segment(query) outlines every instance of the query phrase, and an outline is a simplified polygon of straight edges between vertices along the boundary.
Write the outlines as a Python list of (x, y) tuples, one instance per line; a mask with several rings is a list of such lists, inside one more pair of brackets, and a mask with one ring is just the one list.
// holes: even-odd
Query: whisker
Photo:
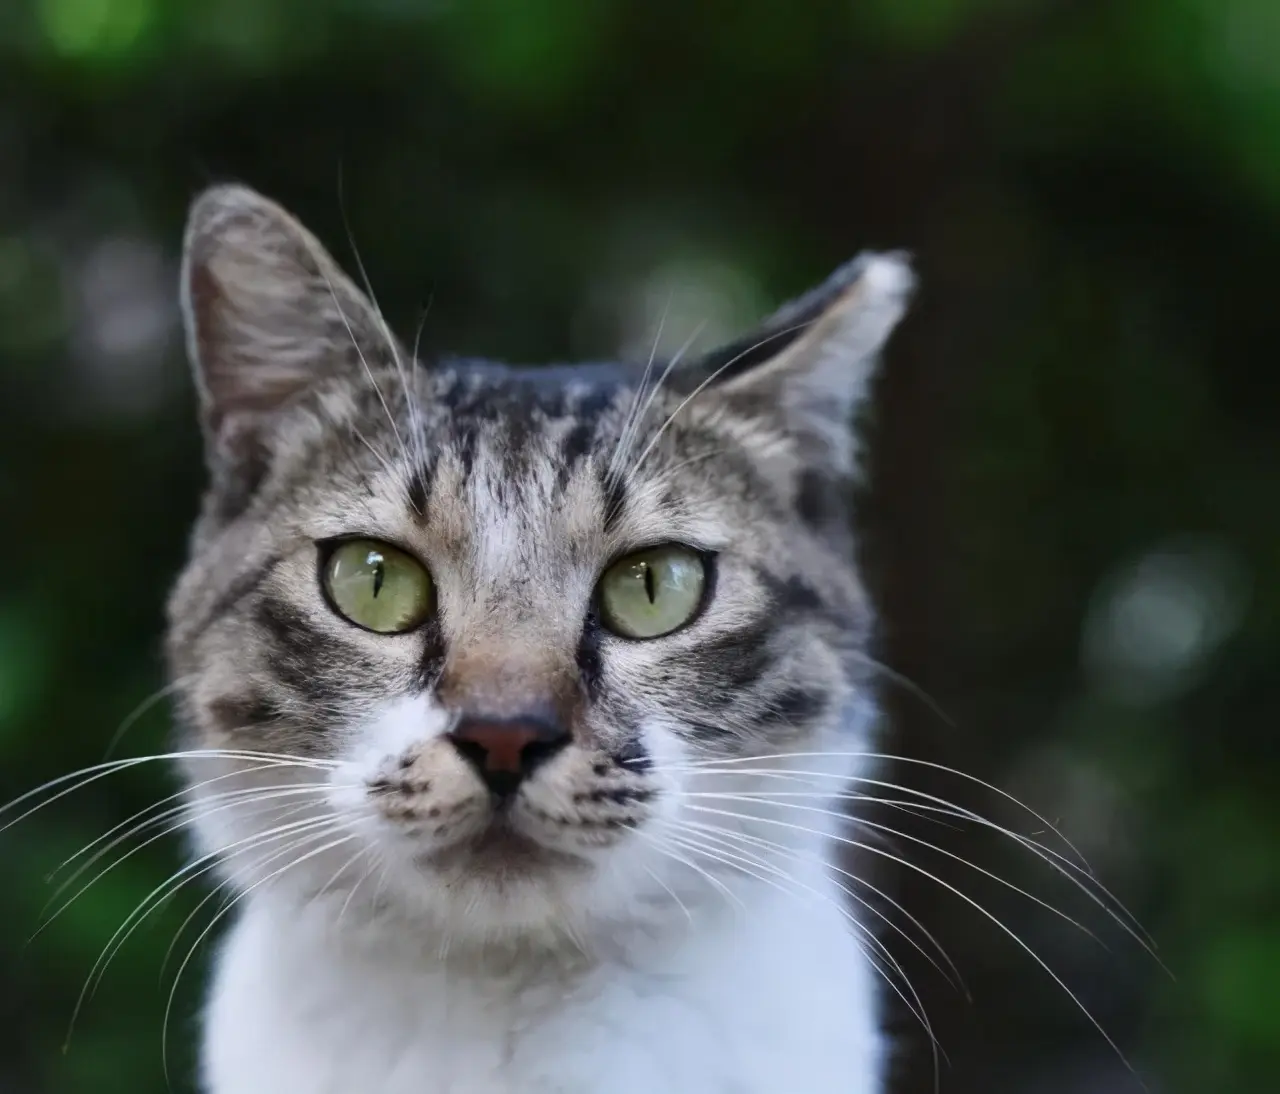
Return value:
[(349, 867), (365, 853), (365, 847), (360, 847), (355, 854), (340, 866), (314, 896), (309, 899), (308, 903), (313, 903), (321, 899), (327, 891)]
[(668, 294), (651, 347), (644, 371), (634, 393), (606, 472), (606, 481), (612, 481), (620, 459), (629, 446), (629, 438), (638, 422), (637, 412), (643, 397), (661, 339), (674, 293), (673, 288)]
[[(209, 901), (222, 894), (230, 902), (235, 899), (234, 887), (237, 882), (235, 875), (220, 881), (198, 902), (179, 927), (166, 950), (158, 977), (162, 981), (176, 947), (187, 928)], [(315, 831), (304, 829), (301, 834), (290, 833), (294, 838), (282, 848), (271, 849), (268, 853), (249, 864), (248, 869), (254, 871), (291, 854), (311, 840), (323, 839), (344, 827), (334, 819), (329, 827), (321, 826)], [(219, 864), (216, 857), (209, 856), (215, 860), (182, 883), (183, 885), (208, 872)], [(260, 847), (260, 843), (251, 845), (240, 853), (252, 852)], [(168, 899), (172, 892), (162, 899)]]
[[(171, 802), (189, 797), (196, 791), (219, 781), (255, 773), (281, 766), (274, 764), (266, 764), (247, 768), (237, 769), (191, 785), (145, 807), (96, 838), (66, 859), (50, 873), (48, 880), (52, 880), (59, 873), (78, 858), (92, 850), (99, 843), (108, 840), (122, 829), (128, 828), (136, 822), (142, 822), (93, 856), (85, 865), (89, 865), (121, 840), (157, 821), (158, 817), (142, 821), (147, 814)], [(227, 794), (236, 795), (280, 789), (289, 789), (306, 785), (317, 790), (327, 788), (327, 783), (310, 784), (279, 784), (274, 786), (242, 788), (200, 799), (207, 804), (221, 799)], [(164, 811), (160, 817), (172, 816), (179, 810), (188, 808), (191, 803), (185, 802), (175, 808)]]
[(0, 826), (0, 834), (19, 823), (39, 810), (69, 794), (111, 774), (150, 762), (167, 762), (185, 759), (234, 759), (255, 762), (277, 761), (280, 766), (292, 766), (322, 770), (332, 770), (338, 765), (325, 761), (313, 761), (294, 757), (248, 751), (207, 749), (149, 755), (105, 762), (60, 776), (28, 791), (0, 807), (0, 815), (47, 791), (77, 779), (81, 781), (40, 802), (17, 817)]
[(411, 353), (412, 360), (416, 366), (419, 356), (420, 341), (434, 301), (434, 291), (428, 295), (428, 300), (422, 311), (417, 327)]
[[(640, 435), (640, 430), (664, 384), (706, 327), (704, 320), (696, 326), (693, 332), (672, 356), (649, 393), (647, 399), (637, 415), (627, 438), (625, 450), (620, 446), (614, 453), (620, 457), (616, 464), (611, 461), (610, 470), (610, 481), (617, 475), (622, 464), (629, 455)], [(643, 393), (642, 389), (637, 391), (637, 402)], [(655, 340), (654, 350), (658, 346)]]
[(630, 470), (631, 475), (636, 474), (667, 429), (684, 408), (688, 405), (725, 371), (744, 357), (771, 341), (804, 328), (809, 323), (802, 323), (770, 333), (729, 359), (718, 367), (695, 388), (676, 408), (668, 417), (648, 444)]
[(660, 473), (670, 475), (686, 467), (711, 459), (719, 457), (734, 451), (732, 447), (723, 447), (700, 453), (690, 458), (662, 467)]
[[(335, 925), (335, 929), (340, 928), (347, 910), (357, 892), (379, 867), (380, 863), (375, 855), (370, 855), (370, 862), (369, 867), (349, 892), (339, 912)], [(361, 853), (367, 853), (370, 848), (364, 848)]]
[(175, 679), (146, 698), (126, 716), (110, 739), (103, 756), (104, 760), (108, 759), (132, 726), (137, 723), (143, 715), (166, 697), (196, 678), (196, 674), (190, 674)]
[(777, 875), (819, 897), (822, 902), (833, 906), (884, 959), (898, 976), (916, 1001), (914, 1005), (894, 981), (873, 960), (872, 965), (920, 1023), (930, 1038), (934, 1048), (935, 1074), (937, 1070), (937, 1054), (940, 1048), (918, 994), (898, 962), (880, 939), (846, 909), (841, 907), (826, 895), (754, 856), (747, 858), (733, 852), (717, 850), (684, 837), (674, 837), (680, 845), (696, 853), (700, 852), (712, 858), (776, 888), (785, 895), (795, 896), (780, 884), (741, 865), (742, 862), (750, 862)]
[[(949, 766), (912, 757), (865, 751), (831, 752), (810, 752), (778, 753), (755, 756), (734, 757), (712, 761), (695, 761), (685, 767), (718, 766), (728, 767), (774, 759), (792, 761), (804, 759), (857, 759), (907, 764), (939, 771), (975, 784), (1001, 797), (1027, 813), (1061, 840), (1078, 858), (1082, 867), (1092, 873), (1084, 856), (1051, 822), (1015, 796), (993, 784)], [(794, 772), (794, 773), (847, 780), (845, 773), (820, 772)], [(865, 781), (860, 777), (854, 776), (859, 781)]]
[(377, 380), (348, 318), (343, 309), (332, 280), (326, 267), (327, 263), (319, 253), (313, 253), (312, 258), (315, 265), (324, 280), (331, 299), (367, 377), (381, 405), (398, 445), (403, 459), (408, 463), (409, 455), (394, 415)]
[[(98, 873), (52, 914), (47, 916), (27, 942), (31, 943), (74, 903), (82, 897), (102, 878), (139, 852), (190, 824), (190, 817), (185, 817), (176, 823), (164, 828), (128, 851)], [(45, 910), (98, 860), (120, 842), (135, 834), (140, 834), (137, 828), (119, 838), (83, 865), (69, 878), (65, 881), (47, 902)], [(160, 819), (147, 822), (141, 830), (169, 819), (175, 815), (196, 811), (196, 807), (185, 805), (166, 812)], [(213, 809), (198, 812), (202, 818), (241, 805), (244, 799), (236, 799), (222, 804)], [(253, 810), (250, 816), (285, 808), (288, 802), (278, 805), (269, 805), (267, 810)], [(293, 807), (292, 812), (298, 812), (312, 807), (313, 803), (305, 801), (302, 805)], [(267, 797), (293, 797), (291, 792)], [(250, 798), (250, 802), (257, 805), (262, 800)], [(291, 814), (286, 812), (280, 819)]]
[(1160, 958), (1146, 933), (1118, 899), (1092, 874), (1056, 851), (1033, 838), (1006, 828), (977, 813), (950, 803), (942, 802), (938, 805), (916, 805), (919, 810), (937, 812), (965, 820), (993, 831), (1011, 840), (1033, 854), (1077, 889), (1101, 909), (1116, 925), (1138, 943), (1166, 974), (1172, 976), (1171, 972)]
[[(392, 357), (409, 417), (409, 428), (414, 451), (410, 466), (417, 467), (422, 464), (422, 431), (416, 397), (416, 369), (411, 362), (415, 383), (415, 393), (411, 393), (405, 367), (398, 342), (385, 319), (355, 239), (342, 197), (342, 177), (339, 173), (339, 204), (344, 226), (360, 277), (372, 307), (374, 316), (385, 344)], [(410, 458), (401, 443), (401, 448), (406, 460)], [(416, 504), (411, 497), (410, 502), (416, 510)]]
[[(1105, 946), (1092, 931), (1060, 909), (991, 871), (924, 839), (899, 831), (888, 826), (821, 807), (783, 801), (769, 800), (769, 804), (782, 808), (802, 811), (835, 818), (915, 843), (964, 865), (1008, 888), (1065, 920), (1099, 944)], [(749, 803), (762, 800), (741, 795), (710, 793), (696, 795), (700, 798), (715, 799)], [(861, 800), (871, 802), (877, 799), (865, 798)]]
[(649, 875), (660, 887), (664, 889), (674, 902), (684, 913), (689, 923), (692, 924), (693, 918), (691, 911), (689, 909), (675, 892), (661, 877), (656, 871), (646, 865), (645, 870)]
[[(1009, 838), (1034, 854), (1088, 897), (1147, 952), (1167, 974), (1172, 975), (1157, 954), (1154, 941), (1124, 904), (1105, 886), (1087, 866), (1078, 864), (1040, 841), (1007, 828), (976, 812), (934, 795), (887, 781), (863, 776), (833, 776), (829, 773), (793, 771), (770, 772), (751, 769), (752, 776), (795, 778), (800, 775), (841, 779), (884, 788), (921, 799), (921, 803), (910, 803), (913, 810), (940, 813), (977, 824)], [(824, 793), (814, 793), (814, 797), (868, 802), (902, 808), (908, 803), (837, 790)], [(699, 774), (721, 774), (742, 776), (743, 771), (715, 772), (699, 769)], [(761, 792), (767, 797), (805, 796), (769, 791)], [(754, 797), (756, 792), (745, 792)]]
[(348, 422), (347, 424), (354, 437), (363, 444), (368, 451), (374, 456), (387, 474), (393, 480), (397, 478), (397, 473), (387, 456), (375, 447), (365, 436), (353, 422)]
[(854, 873), (826, 860), (823, 855), (803, 855), (798, 851), (783, 844), (719, 826), (684, 820), (682, 824), (717, 835), (722, 838), (736, 840), (763, 847), (785, 856), (819, 865), (825, 869), (843, 876), (866, 889), (887, 903), (906, 918), (932, 945), (949, 968), (950, 973), (898, 924), (864, 898), (839, 881), (832, 880), (845, 894), (880, 919), (918, 951), (943, 977), (952, 987), (958, 990), (971, 1002), (972, 996), (956, 964), (930, 931), (898, 901), (870, 882)]
[[(333, 823), (328, 817), (301, 821), (277, 827), (266, 833), (257, 834), (200, 857), (180, 869), (154, 889), (125, 920), (113, 935), (92, 968), (78, 999), (71, 1020), (72, 1028), (87, 998), (96, 988), (112, 959), (135, 929), (164, 899), (171, 884), (178, 881), (177, 888), (217, 865), (227, 852), (242, 847), (251, 848), (273, 839), (306, 830), (306, 826)], [(195, 873), (191, 873), (198, 867), (204, 867)]]
[(1126, 1068), (1137, 1077), (1137, 1073), (1117, 1044), (1079, 998), (1033, 948), (1001, 920), (978, 902), (954, 886), (914, 863), (871, 844), (770, 817), (758, 817), (702, 806), (689, 806), (690, 809), (742, 820), (775, 825), (799, 832), (826, 838), (885, 857), (927, 878), (952, 893), (993, 923), (1031, 957), (1037, 964), (1063, 991), (1109, 1045)]
[(741, 910), (746, 911), (745, 906), (739, 897), (735, 894), (717, 878), (700, 867), (672, 851), (664, 845), (663, 841), (646, 832), (641, 828), (634, 828), (633, 833), (655, 845), (658, 852), (671, 858), (703, 877), (715, 888), (722, 893), (731, 904), (736, 904)]
[(281, 868), (250, 886), (217, 913), (196, 939), (177, 971), (168, 999), (162, 1024), (162, 1066), (167, 1083), (169, 1080), (168, 1049), (168, 1030), (173, 1005), (183, 973), (200, 945), (221, 919), (238, 903), (259, 887), (320, 854), (327, 852), (355, 838), (353, 834), (349, 833), (308, 852), (300, 857), (287, 863)]
[(932, 713), (952, 729), (958, 729), (956, 721), (948, 715), (939, 702), (932, 697), (921, 685), (884, 663), (864, 653), (856, 651), (845, 651), (845, 655), (871, 669), (891, 682), (901, 687), (916, 698)]

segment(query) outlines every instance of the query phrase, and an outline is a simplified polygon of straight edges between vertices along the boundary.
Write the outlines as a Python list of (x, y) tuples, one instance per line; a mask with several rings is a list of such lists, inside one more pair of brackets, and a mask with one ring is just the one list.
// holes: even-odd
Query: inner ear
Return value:
[(318, 379), (339, 369), (360, 367), (361, 356), (396, 351), (378, 313), (311, 233), (280, 206), (244, 186), (219, 186), (205, 192), (191, 205), (185, 237), (182, 280), (182, 307), (188, 350), (201, 402), (202, 418), (211, 440), (228, 431), (240, 434), (282, 408)]
[(852, 427), (852, 414), (866, 398), (884, 345), (906, 310), (916, 281), (905, 253), (864, 253), (837, 270), (825, 282), (780, 309), (752, 333), (703, 357), (696, 367), (706, 385), (753, 417), (774, 416), (782, 428), (799, 442), (802, 460), (844, 476), (853, 470), (855, 448)]

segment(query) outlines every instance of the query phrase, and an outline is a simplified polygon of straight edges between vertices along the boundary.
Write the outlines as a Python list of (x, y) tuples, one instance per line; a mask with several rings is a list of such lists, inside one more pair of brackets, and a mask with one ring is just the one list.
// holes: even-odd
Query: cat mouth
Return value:
[(555, 870), (587, 868), (588, 862), (582, 857), (548, 847), (518, 829), (508, 809), (496, 809), (482, 830), (466, 839), (423, 856), (423, 862), (434, 871), (508, 878), (546, 873)]

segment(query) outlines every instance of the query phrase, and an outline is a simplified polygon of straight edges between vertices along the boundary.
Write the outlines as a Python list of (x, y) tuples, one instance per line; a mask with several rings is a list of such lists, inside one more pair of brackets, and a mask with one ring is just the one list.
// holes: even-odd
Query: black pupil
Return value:
[(373, 567), (373, 595), (376, 599), (384, 585), (385, 577), (385, 567), (381, 556), (374, 554), (369, 557), (368, 561)]
[(656, 597), (656, 582), (653, 567), (647, 563), (643, 563), (644, 571), (644, 583), (646, 593), (651, 604), (655, 603)]

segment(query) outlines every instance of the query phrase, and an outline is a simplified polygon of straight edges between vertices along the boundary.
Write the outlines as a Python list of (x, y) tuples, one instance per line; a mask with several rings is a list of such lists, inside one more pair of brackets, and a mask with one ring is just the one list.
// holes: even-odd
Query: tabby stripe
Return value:
[(343, 687), (330, 684), (318, 670), (340, 658), (347, 672), (359, 671), (362, 665), (372, 672), (375, 668), (361, 650), (313, 626), (300, 611), (274, 598), (266, 598), (257, 606), (257, 619), (272, 640), (274, 653), (268, 657), (271, 669), (280, 682), (319, 705), (339, 703), (349, 694)]
[(188, 632), (190, 642), (197, 642), (213, 624), (239, 606), (243, 600), (257, 591), (274, 569), (282, 560), (282, 555), (272, 555), (265, 559), (254, 569), (237, 577), (228, 587), (199, 618), (193, 629)]

